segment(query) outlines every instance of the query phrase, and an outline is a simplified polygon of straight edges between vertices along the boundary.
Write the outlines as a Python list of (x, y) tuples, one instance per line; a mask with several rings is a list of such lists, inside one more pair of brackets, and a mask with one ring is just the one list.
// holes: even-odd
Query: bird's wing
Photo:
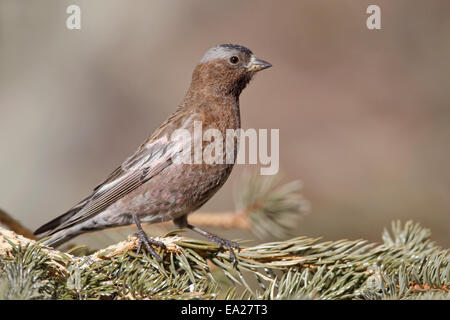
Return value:
[(100, 213), (112, 204), (127, 194), (131, 192), (155, 176), (172, 163), (172, 159), (179, 153), (183, 151), (186, 143), (191, 143), (191, 141), (183, 140), (176, 140), (172, 141), (170, 134), (176, 129), (182, 128), (192, 132), (193, 121), (202, 121), (202, 115), (195, 113), (186, 114), (176, 112), (143, 144), (139, 148), (139, 149), (120, 166), (102, 183), (95, 188), (90, 196), (84, 199), (63, 215), (53, 220), (36, 230), (34, 234), (38, 234), (48, 231), (52, 234), (60, 230), (68, 228), (76, 224), (91, 218)]

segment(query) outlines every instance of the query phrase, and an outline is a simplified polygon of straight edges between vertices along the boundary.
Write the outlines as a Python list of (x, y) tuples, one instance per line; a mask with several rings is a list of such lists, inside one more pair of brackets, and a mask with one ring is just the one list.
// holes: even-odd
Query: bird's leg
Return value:
[(224, 246), (228, 249), (233, 265), (237, 265), (237, 261), (236, 256), (233, 250), (233, 248), (240, 250), (239, 246), (236, 242), (222, 238), (216, 235), (206, 231), (198, 227), (194, 226), (188, 223), (186, 227), (202, 235), (208, 239), (218, 244), (220, 248)]
[(142, 227), (138, 217), (137, 214), (133, 214), (133, 218), (136, 225), (138, 229), (138, 231), (135, 235), (139, 240), (138, 244), (137, 253), (139, 254), (140, 251), (143, 243), (145, 245), (148, 251), (152, 256), (156, 258), (157, 261), (161, 263), (162, 261), (161, 257), (155, 252), (151, 245), (152, 244), (160, 247), (164, 249), (166, 248), (165, 244), (159, 241), (154, 240), (148, 237)]
[(211, 241), (219, 245), (219, 248), (222, 248), (224, 246), (228, 249), (233, 265), (237, 265), (237, 260), (233, 248), (234, 248), (240, 251), (240, 247), (236, 242), (225, 239), (213, 234), (198, 227), (192, 225), (187, 222), (187, 215), (174, 219), (174, 223), (181, 228), (187, 228), (192, 230), (202, 235)]

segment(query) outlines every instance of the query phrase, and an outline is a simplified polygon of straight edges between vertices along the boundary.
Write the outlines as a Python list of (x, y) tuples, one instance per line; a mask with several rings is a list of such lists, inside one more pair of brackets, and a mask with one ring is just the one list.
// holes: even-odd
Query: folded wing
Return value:
[[(172, 126), (178, 124), (180, 128), (184, 128), (191, 131), (193, 122), (197, 120), (201, 120), (201, 116), (197, 114), (192, 114), (183, 118), (175, 113), (172, 117), (171, 127), (162, 125), (159, 130), (130, 157), (107, 178), (104, 182), (97, 186), (89, 196), (81, 201), (67, 212), (37, 229), (34, 234), (41, 234), (47, 231), (49, 236), (54, 233), (67, 228), (91, 218), (103, 211), (112, 204), (148, 181), (153, 177), (172, 164), (172, 159), (185, 149), (185, 143), (191, 143), (191, 141), (170, 141), (170, 134), (175, 128)], [(176, 116), (180, 117), (179, 121), (173, 121)]]

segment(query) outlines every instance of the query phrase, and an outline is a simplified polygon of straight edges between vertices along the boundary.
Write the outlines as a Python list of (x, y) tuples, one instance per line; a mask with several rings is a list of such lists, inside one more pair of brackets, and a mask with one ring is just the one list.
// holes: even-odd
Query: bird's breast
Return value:
[[(154, 222), (173, 219), (196, 210), (212, 197), (222, 186), (228, 178), (234, 165), (234, 161), (230, 163), (227, 158), (227, 151), (232, 153), (231, 158), (236, 159), (237, 147), (237, 142), (235, 134), (227, 140), (227, 131), (240, 129), (240, 122), (239, 105), (237, 101), (232, 99), (221, 99), (206, 103), (189, 114), (200, 114), (202, 119), (201, 146), (200, 151), (193, 140), (190, 162), (178, 163), (174, 161), (163, 170), (136, 190), (127, 196), (127, 200), (122, 202), (128, 212), (137, 212), (143, 219)], [(192, 133), (193, 128), (185, 128)], [(200, 152), (200, 162), (198, 156)]]

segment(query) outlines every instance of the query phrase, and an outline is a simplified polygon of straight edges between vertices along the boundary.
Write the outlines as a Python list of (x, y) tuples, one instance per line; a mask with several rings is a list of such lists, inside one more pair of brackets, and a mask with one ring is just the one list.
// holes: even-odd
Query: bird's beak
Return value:
[(248, 65), (247, 66), (248, 71), (251, 72), (257, 72), (268, 68), (272, 66), (271, 64), (265, 61), (259, 59), (254, 56), (253, 55)]

